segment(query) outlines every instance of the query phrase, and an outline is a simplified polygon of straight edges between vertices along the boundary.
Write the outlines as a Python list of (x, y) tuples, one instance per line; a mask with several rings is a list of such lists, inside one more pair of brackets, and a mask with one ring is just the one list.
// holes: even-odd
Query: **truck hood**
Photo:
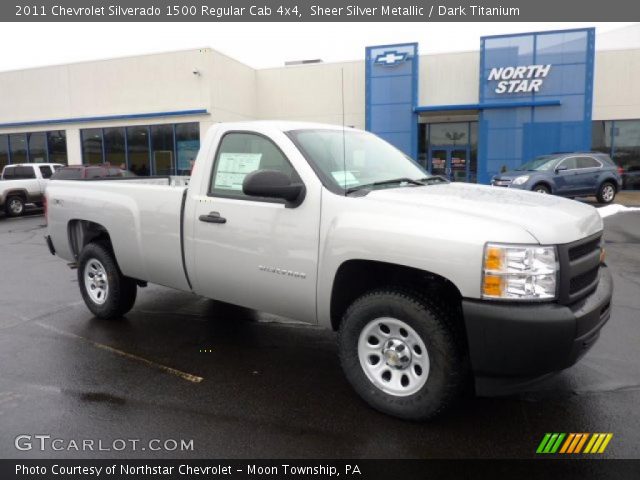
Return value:
[[(371, 200), (397, 205), (397, 213), (407, 212), (413, 208), (423, 209), (431, 209), (460, 217), (463, 222), (465, 217), (484, 218), (491, 222), (503, 222), (523, 228), (542, 244), (557, 244), (568, 243), (596, 233), (603, 229), (603, 222), (596, 209), (583, 203), (551, 195), (544, 195), (534, 192), (463, 183), (451, 183), (438, 185), (397, 187), (372, 191), (365, 197)], [(421, 219), (426, 218), (420, 214)]]

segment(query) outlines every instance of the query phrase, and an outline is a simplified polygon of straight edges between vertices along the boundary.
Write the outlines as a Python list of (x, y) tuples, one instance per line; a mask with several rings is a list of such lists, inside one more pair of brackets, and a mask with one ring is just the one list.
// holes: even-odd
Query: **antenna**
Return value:
[(343, 154), (343, 175), (344, 183), (345, 197), (347, 194), (347, 182), (346, 159), (346, 148), (345, 115), (345, 110), (344, 87), (344, 67), (341, 67), (341, 96), (342, 118), (342, 132)]

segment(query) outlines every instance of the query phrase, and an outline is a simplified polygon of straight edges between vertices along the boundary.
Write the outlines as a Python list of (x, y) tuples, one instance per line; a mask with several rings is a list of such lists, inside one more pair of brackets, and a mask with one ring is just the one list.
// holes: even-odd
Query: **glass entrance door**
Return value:
[(434, 175), (439, 175), (444, 177), (451, 181), (457, 181), (464, 182), (468, 181), (469, 175), (469, 150), (468, 146), (433, 146), (430, 150), (428, 170)]

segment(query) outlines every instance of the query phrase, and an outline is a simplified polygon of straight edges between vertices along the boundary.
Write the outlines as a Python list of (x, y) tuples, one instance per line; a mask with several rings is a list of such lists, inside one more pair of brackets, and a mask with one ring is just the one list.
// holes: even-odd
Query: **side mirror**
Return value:
[(305, 186), (301, 183), (292, 183), (289, 177), (280, 171), (270, 170), (258, 170), (249, 174), (244, 178), (243, 185), (243, 193), (249, 196), (285, 199), (288, 207), (296, 207), (301, 204), (304, 199), (305, 193)]
[(558, 173), (558, 172), (567, 170), (567, 166), (565, 165), (560, 165), (555, 168), (555, 172)]

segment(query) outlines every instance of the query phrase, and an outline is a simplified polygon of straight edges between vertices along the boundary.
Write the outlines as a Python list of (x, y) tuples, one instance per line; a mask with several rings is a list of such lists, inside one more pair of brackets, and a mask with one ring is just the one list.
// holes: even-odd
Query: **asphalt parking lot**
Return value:
[[(343, 376), (337, 359), (334, 333), (229, 306), (154, 285), (140, 290), (135, 309), (120, 321), (106, 322), (94, 319), (81, 301), (75, 273), (63, 261), (50, 255), (43, 240), (44, 218), (36, 213), (19, 219), (0, 218), (0, 395), (0, 458), (133, 458), (138, 457), (249, 458), (530, 458), (545, 432), (611, 432), (615, 435), (604, 456), (608, 458), (640, 458), (640, 308), (640, 212), (618, 214), (605, 218), (608, 259), (616, 284), (612, 317), (596, 345), (579, 364), (519, 395), (499, 398), (465, 398), (443, 418), (431, 423), (408, 423), (377, 413), (365, 405), (353, 392)], [(109, 444), (114, 439), (193, 439), (193, 451), (157, 452), (127, 449), (121, 452), (19, 451), (14, 447), (15, 436), (47, 434), (57, 438), (102, 440)]]

